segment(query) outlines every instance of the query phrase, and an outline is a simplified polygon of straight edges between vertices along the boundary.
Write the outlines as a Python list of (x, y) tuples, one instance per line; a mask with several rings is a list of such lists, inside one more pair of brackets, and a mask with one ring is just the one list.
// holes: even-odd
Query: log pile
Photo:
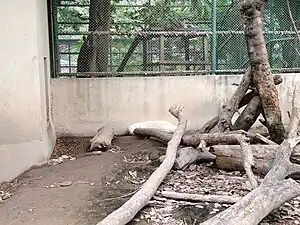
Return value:
[[(260, 115), (264, 117), (260, 97), (257, 90), (251, 82), (249, 70), (243, 77), (237, 89), (233, 95), (227, 106), (224, 106), (222, 111), (219, 116), (213, 118), (197, 130), (186, 132), (181, 141), (182, 148), (189, 147), (188, 153), (183, 156), (179, 151), (176, 163), (176, 168), (185, 168), (192, 163), (207, 161), (213, 161), (218, 168), (230, 170), (238, 170), (245, 171), (244, 158), (248, 160), (256, 173), (266, 173), (270, 167), (275, 156), (276, 148), (278, 144), (267, 137), (265, 133), (252, 133), (248, 131), (257, 120)], [(172, 136), (171, 132), (165, 132), (160, 129), (148, 128), (137, 128), (132, 132), (136, 135), (154, 138), (166, 143), (171, 140)], [(273, 78), (274, 84), (278, 85), (282, 83), (282, 78), (276, 74)], [(203, 140), (206, 144), (207, 153), (201, 149), (197, 148)], [(245, 148), (249, 150), (248, 153), (253, 152), (253, 157), (243, 154)], [(234, 123), (232, 119), (235, 113), (239, 113), (237, 112), (242, 111)], [(263, 151), (266, 157), (258, 153)], [(206, 154), (211, 152), (215, 157)], [(297, 153), (294, 157), (297, 158)]]
[[(300, 82), (296, 87), (294, 93), (293, 106), (288, 135), (280, 145), (277, 140), (271, 140), (270, 135), (263, 133), (250, 133), (249, 129), (257, 119), (264, 110), (261, 103), (257, 104), (259, 97), (258, 92), (252, 84), (247, 81), (249, 75), (247, 72), (241, 81), (240, 85), (227, 106), (223, 108), (223, 113), (209, 121), (201, 129), (185, 132), (187, 120), (183, 118), (183, 107), (173, 106), (169, 110), (172, 115), (178, 119), (178, 126), (173, 134), (166, 127), (162, 129), (150, 127), (145, 129), (145, 122), (142, 129), (138, 127), (131, 132), (135, 135), (159, 139), (168, 145), (165, 159), (161, 165), (151, 176), (138, 192), (117, 210), (110, 214), (98, 224), (127, 224), (147, 203), (154, 195), (160, 184), (171, 169), (184, 169), (193, 163), (214, 162), (215, 166), (221, 169), (245, 171), (249, 179), (251, 192), (243, 198), (234, 199), (228, 196), (207, 196), (173, 193), (159, 193), (170, 198), (197, 201), (202, 201), (206, 200), (220, 202), (231, 202), (236, 204), (202, 224), (240, 224), (251, 225), (258, 224), (265, 216), (285, 202), (300, 194), (300, 186), (294, 179), (300, 176), (300, 153), (300, 139), (297, 134), (300, 117)], [(106, 149), (110, 147), (113, 136), (113, 130), (110, 126), (101, 128), (91, 142), (91, 149)], [(246, 106), (239, 117), (251, 117), (251, 119), (238, 119), (232, 126), (232, 118), (241, 106)], [(259, 184), (254, 174), (267, 174), (264, 180)], [(274, 76), (274, 80), (281, 80), (279, 76)], [(240, 88), (244, 85), (248, 85), (247, 88)], [(256, 102), (254, 108), (252, 102)], [(236, 97), (242, 93), (243, 96)]]

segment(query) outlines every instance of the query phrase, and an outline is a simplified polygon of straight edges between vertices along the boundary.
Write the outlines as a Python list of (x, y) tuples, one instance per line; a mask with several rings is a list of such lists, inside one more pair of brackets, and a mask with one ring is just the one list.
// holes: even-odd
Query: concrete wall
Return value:
[[(230, 84), (240, 82), (241, 76), (187, 76), (185, 77), (126, 77), (83, 79), (52, 79), (52, 87), (54, 118), (56, 129), (58, 135), (94, 135), (97, 129), (108, 122), (112, 122), (119, 132), (123, 131), (128, 124), (149, 120), (164, 120), (176, 124), (176, 120), (167, 112), (169, 108), (173, 103), (185, 105), (185, 112), (190, 120), (188, 126), (189, 129), (198, 127), (206, 122), (211, 118), (217, 115), (221, 107), (233, 93), (236, 87)], [(286, 122), (286, 111), (291, 108), (291, 104), (294, 82), (300, 80), (300, 75), (287, 74), (283, 76), (284, 81), (279, 87), (280, 102), (284, 120)]]
[(49, 110), (47, 98), (49, 98), (50, 77), (49, 72), (49, 51), (47, 15), (47, 0), (10, 0), (0, 2), (0, 25), (1, 29), (0, 44), (0, 107), (0, 171), (5, 171), (5, 173), (0, 173), (0, 182), (10, 180), (24, 171), (34, 164), (40, 163), (45, 160), (50, 156), (55, 140), (55, 134), (52, 120), (47, 112)]

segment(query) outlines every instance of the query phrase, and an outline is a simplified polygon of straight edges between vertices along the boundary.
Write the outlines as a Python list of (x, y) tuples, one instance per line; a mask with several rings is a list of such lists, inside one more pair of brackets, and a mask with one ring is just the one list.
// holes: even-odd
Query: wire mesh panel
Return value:
[[(239, 0), (191, 0), (185, 1), (170, 0), (53, 0), (53, 30), (55, 58), (55, 76), (99, 76), (144, 74), (148, 75), (187, 74), (227, 74), (238, 73), (246, 69), (249, 65), (239, 7)], [(290, 2), (290, 11), (286, 0), (269, 0), (264, 10), (264, 20), (263, 26), (272, 70), (282, 72), (300, 70), (299, 60), (300, 54), (299, 43), (300, 41), (294, 31), (300, 27), (300, 2), (296, 1)]]

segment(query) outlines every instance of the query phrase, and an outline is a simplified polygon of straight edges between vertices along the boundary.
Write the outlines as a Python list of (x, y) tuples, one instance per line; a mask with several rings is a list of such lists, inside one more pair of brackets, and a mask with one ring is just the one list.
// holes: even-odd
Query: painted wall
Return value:
[[(185, 107), (185, 113), (190, 120), (188, 124), (188, 129), (197, 128), (218, 114), (220, 109), (232, 95), (236, 87), (231, 83), (238, 83), (242, 76), (196, 76), (174, 77), (126, 77), (82, 79), (52, 79), (52, 87), (54, 118), (57, 133), (59, 136), (72, 135), (82, 135), (87, 136), (94, 135), (98, 128), (107, 123), (112, 122), (119, 133), (123, 132), (128, 124), (149, 120), (164, 120), (176, 124), (176, 120), (167, 111), (172, 104), (183, 104)], [(283, 76), (283, 83), (278, 86), (281, 106), (285, 123), (287, 120), (287, 112), (291, 107), (292, 94), (294, 83), (300, 79), (299, 75), (288, 74)]]
[(46, 99), (50, 96), (48, 87), (50, 86), (49, 63), (49, 50), (47, 12), (47, 1), (35, 0), (11, 0), (0, 2), (0, 25), (1, 29), (0, 44), (0, 118), (0, 171), (5, 171), (5, 173), (0, 173), (0, 182), (9, 180), (20, 174), (34, 164), (42, 162), (49, 157), (53, 148), (55, 137), (52, 120), (46, 110), (50, 110)]

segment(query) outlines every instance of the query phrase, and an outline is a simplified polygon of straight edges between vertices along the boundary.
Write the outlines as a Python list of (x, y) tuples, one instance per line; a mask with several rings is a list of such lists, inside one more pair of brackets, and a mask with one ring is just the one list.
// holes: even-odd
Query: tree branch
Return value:
[(178, 200), (185, 200), (202, 202), (227, 203), (235, 203), (241, 199), (241, 197), (230, 196), (216, 195), (204, 195), (196, 194), (180, 193), (168, 191), (163, 191), (159, 193), (157, 193), (161, 196), (166, 198), (170, 198)]
[[(300, 36), (299, 34), (294, 20), (293, 17), (290, 5), (290, 0), (285, 1), (287, 2), (287, 6), (289, 14), (290, 19), (293, 26), (292, 26), (294, 31), (296, 34), (297, 39), (299, 44), (300, 44)], [(298, 50), (297, 52), (300, 57), (300, 54)]]
[(254, 159), (252, 151), (248, 143), (246, 142), (245, 142), (244, 138), (239, 140), (242, 151), (243, 152), (244, 164), (245, 171), (250, 181), (251, 187), (253, 189), (255, 189), (258, 185), (258, 184), (254, 175), (252, 171), (252, 167), (254, 166)]
[(159, 186), (165, 177), (169, 172), (173, 166), (176, 156), (177, 149), (179, 145), (186, 128), (187, 122), (183, 117), (183, 106), (178, 106), (174, 105), (168, 110), (172, 115), (178, 119), (178, 125), (176, 130), (174, 133), (172, 139), (168, 143), (166, 154), (166, 157), (162, 163), (154, 172), (149, 178), (143, 185), (140, 190), (136, 193), (124, 204), (118, 209), (110, 214), (100, 222), (96, 225), (122, 225), (126, 224), (131, 221), (134, 217), (149, 201), (153, 197)]

